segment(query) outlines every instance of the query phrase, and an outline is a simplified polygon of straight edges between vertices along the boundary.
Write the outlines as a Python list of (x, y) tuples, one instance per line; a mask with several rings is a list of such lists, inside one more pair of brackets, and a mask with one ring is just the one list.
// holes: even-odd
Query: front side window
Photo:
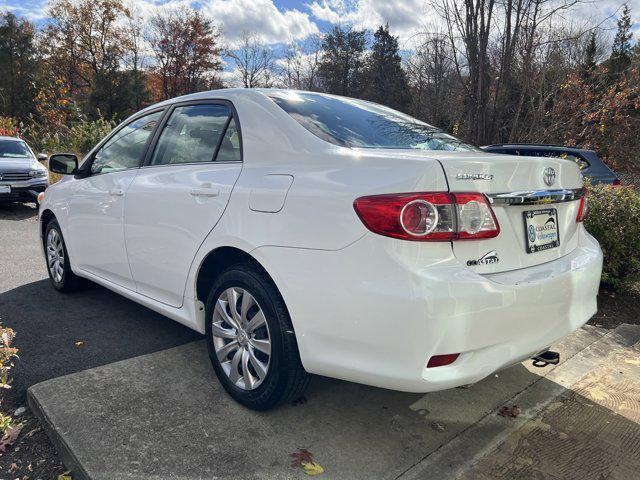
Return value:
[(96, 152), (91, 168), (91, 174), (107, 173), (138, 167), (146, 146), (147, 142), (157, 123), (160, 119), (162, 115), (162, 111), (158, 111), (142, 117), (133, 121), (122, 128), (114, 135)]
[(228, 106), (219, 104), (200, 104), (178, 107), (174, 109), (161, 134), (151, 160), (150, 165), (163, 165), (220, 161), (240, 160), (240, 147), (235, 122)]
[(374, 103), (342, 97), (335, 97), (311, 93), (289, 92), (268, 94), (275, 103), (309, 131), (322, 139), (334, 144), (347, 147), (460, 151), (481, 151), (475, 147), (467, 144), (435, 127), (397, 111)]
[(26, 143), (20, 140), (0, 140), (0, 160), (4, 159), (27, 158), (33, 158), (32, 154)]

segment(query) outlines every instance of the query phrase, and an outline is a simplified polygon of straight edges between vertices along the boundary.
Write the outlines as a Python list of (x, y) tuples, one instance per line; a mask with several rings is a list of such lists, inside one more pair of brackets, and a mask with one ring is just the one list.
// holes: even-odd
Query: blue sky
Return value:
[[(403, 47), (409, 50), (417, 32), (439, 30), (439, 21), (428, 0), (211, 0), (124, 0), (145, 16), (159, 9), (185, 4), (201, 9), (222, 27), (224, 40), (231, 45), (242, 37), (243, 32), (249, 32), (268, 44), (278, 44), (303, 40), (316, 33), (325, 31), (336, 23), (350, 23), (357, 27), (375, 29), (379, 24), (389, 23), (392, 33), (399, 36)], [(616, 14), (625, 0), (584, 0), (566, 15), (574, 25), (599, 23), (605, 20), (603, 27), (614, 28)], [(0, 0), (0, 10), (8, 10), (37, 22), (46, 22), (46, 10), (47, 0)], [(640, 0), (629, 0), (634, 19), (640, 28)], [(558, 2), (567, 0), (551, 0)], [(612, 19), (604, 20), (613, 15)]]

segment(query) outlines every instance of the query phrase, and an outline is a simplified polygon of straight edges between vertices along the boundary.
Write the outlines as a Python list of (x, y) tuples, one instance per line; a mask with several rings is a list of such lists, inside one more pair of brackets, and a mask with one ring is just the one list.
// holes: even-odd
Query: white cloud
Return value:
[[(419, 32), (442, 30), (443, 22), (434, 9), (429, 0), (316, 0), (306, 5), (315, 19), (333, 24), (350, 24), (359, 29), (365, 28), (375, 30), (379, 26), (388, 23), (392, 34), (399, 36), (401, 48), (410, 48)], [(616, 16), (620, 13), (625, 2), (630, 6), (636, 30), (640, 30), (640, 0), (585, 0), (574, 5), (570, 9), (560, 12), (563, 21), (577, 25), (599, 25), (605, 29), (615, 29)], [(562, 3), (569, 3), (568, 0), (553, 0), (556, 6)], [(547, 3), (546, 8), (551, 8), (555, 5)]]
[[(297, 9), (278, 8), (272, 0), (124, 0), (126, 4), (145, 20), (159, 11), (184, 6), (189, 6), (200, 9), (222, 29), (223, 41), (234, 47), (246, 32), (267, 44), (287, 43), (296, 40), (302, 40), (319, 32), (317, 25), (310, 18), (309, 14)], [(0, 10), (8, 10), (35, 21), (46, 19), (46, 9), (48, 2), (44, 0), (0, 0)]]
[(308, 7), (315, 18), (334, 24), (343, 23), (352, 24), (355, 28), (375, 30), (381, 25), (388, 24), (393, 34), (399, 36), (402, 44), (417, 32), (424, 30), (425, 21), (429, 21), (433, 14), (433, 9), (428, 9), (426, 0), (405, 0), (399, 1), (377, 0), (359, 0), (355, 1), (333, 0), (314, 0)]
[(309, 15), (296, 9), (282, 10), (278, 9), (271, 0), (208, 0), (201, 3), (202, 10), (222, 27), (224, 40), (232, 46), (237, 45), (245, 32), (268, 44), (285, 43), (295, 40), (301, 40), (319, 32), (317, 25), (309, 19)]

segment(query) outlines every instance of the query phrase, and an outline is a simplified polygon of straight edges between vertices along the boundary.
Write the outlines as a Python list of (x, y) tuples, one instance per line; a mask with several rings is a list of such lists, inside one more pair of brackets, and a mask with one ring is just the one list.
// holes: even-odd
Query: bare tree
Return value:
[(293, 43), (288, 45), (280, 62), (282, 66), (282, 80), (285, 87), (302, 90), (318, 90), (317, 75), (318, 65), (321, 53), (321, 40), (319, 36), (314, 36), (302, 43)]
[(407, 60), (405, 66), (412, 93), (411, 112), (417, 117), (441, 127), (448, 127), (458, 123), (455, 104), (458, 98), (455, 93), (456, 79), (456, 74), (453, 57), (454, 53), (446, 36), (442, 33), (435, 32), (422, 35), (420, 43), (413, 47), (413, 53)]
[(244, 32), (239, 48), (235, 49), (231, 49), (227, 51), (227, 56), (233, 60), (238, 75), (239, 75), (241, 83), (245, 88), (267, 88), (273, 86), (275, 79), (274, 73), (275, 69), (275, 57), (272, 49), (269, 48), (256, 37)]

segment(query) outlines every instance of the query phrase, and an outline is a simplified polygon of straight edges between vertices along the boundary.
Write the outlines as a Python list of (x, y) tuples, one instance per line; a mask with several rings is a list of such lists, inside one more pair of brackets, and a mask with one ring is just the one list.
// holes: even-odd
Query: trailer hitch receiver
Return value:
[(558, 365), (560, 358), (560, 353), (548, 350), (533, 357), (532, 358), (533, 366), (541, 368), (550, 365)]

